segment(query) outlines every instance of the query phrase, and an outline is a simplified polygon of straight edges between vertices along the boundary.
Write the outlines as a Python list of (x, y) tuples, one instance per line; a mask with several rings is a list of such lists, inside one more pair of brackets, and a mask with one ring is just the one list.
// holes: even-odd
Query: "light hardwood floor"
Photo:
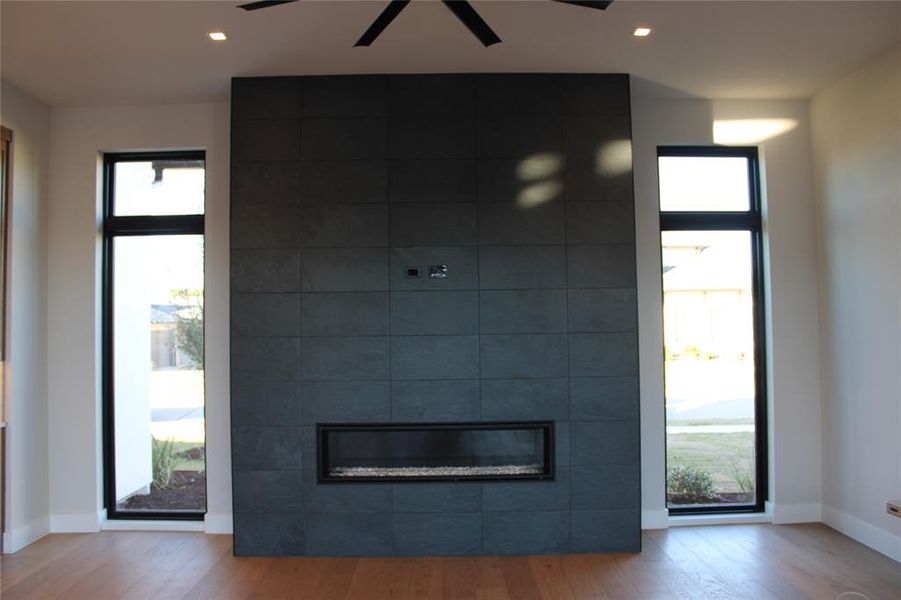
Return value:
[(231, 537), (184, 533), (114, 532), (51, 535), (0, 561), (0, 594), (4, 600), (19, 598), (109, 599), (168, 598), (225, 599), (229, 598), (390, 599), (554, 600), (714, 598), (860, 600), (901, 600), (901, 565), (822, 525), (737, 525), (681, 528), (644, 532), (642, 553), (513, 557), (385, 558), (234, 558), (231, 553)]

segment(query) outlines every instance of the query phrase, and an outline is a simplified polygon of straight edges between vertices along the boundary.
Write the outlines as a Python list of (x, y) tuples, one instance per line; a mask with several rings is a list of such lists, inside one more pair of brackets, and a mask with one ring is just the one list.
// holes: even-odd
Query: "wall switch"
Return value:
[(448, 269), (447, 265), (433, 265), (429, 267), (429, 277), (433, 279), (443, 279), (448, 277)]
[(405, 267), (405, 278), (412, 279), (421, 278), (422, 276), (421, 267)]

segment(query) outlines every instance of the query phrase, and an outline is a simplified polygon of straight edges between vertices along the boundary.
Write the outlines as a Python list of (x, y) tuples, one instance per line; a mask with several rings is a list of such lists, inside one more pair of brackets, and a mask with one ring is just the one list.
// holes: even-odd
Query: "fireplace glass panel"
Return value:
[(501, 479), (541, 479), (553, 477), (552, 456), (552, 424), (543, 422), (506, 424), (491, 423), (465, 424), (363, 425), (319, 425), (319, 481), (372, 481), (438, 479), (449, 480), (472, 479), (482, 480)]

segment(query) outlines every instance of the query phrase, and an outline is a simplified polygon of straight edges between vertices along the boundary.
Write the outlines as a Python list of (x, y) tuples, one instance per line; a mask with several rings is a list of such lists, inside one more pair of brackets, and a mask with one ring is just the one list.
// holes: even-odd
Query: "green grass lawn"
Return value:
[[(667, 464), (671, 466), (681, 464), (706, 471), (711, 474), (718, 491), (725, 492), (737, 492), (741, 491), (736, 481), (736, 470), (751, 476), (753, 482), (754, 466), (754, 434), (749, 431), (739, 433), (690, 433), (672, 434), (667, 436)], [(671, 425), (687, 425), (681, 422), (676, 423), (670, 422)]]

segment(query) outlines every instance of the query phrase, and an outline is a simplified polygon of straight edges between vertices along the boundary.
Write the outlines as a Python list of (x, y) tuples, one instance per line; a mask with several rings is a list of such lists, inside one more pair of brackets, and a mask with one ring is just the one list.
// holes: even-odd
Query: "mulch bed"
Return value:
[(702, 505), (707, 505), (748, 504), (754, 502), (753, 495), (742, 493), (720, 493), (715, 499), (702, 499), (692, 496), (680, 495), (672, 494), (667, 496), (667, 505), (671, 507)]
[(120, 510), (185, 511), (183, 510), (202, 511), (206, 506), (206, 492), (205, 473), (194, 471), (175, 471), (172, 475), (170, 486), (162, 490), (151, 484), (151, 493), (146, 495), (136, 495), (129, 498), (119, 506)]

